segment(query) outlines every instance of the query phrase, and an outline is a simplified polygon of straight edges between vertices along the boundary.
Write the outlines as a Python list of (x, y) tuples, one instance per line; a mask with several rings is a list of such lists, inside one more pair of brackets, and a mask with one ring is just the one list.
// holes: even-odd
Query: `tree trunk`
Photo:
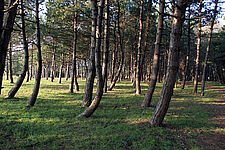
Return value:
[(189, 21), (188, 19), (188, 27), (187, 42), (187, 49), (185, 61), (185, 66), (183, 78), (182, 82), (181, 89), (184, 89), (187, 77), (189, 65), (189, 56), (190, 52), (191, 40), (191, 36), (190, 38), (191, 32), (191, 22), (190, 18), (191, 14), (191, 9), (189, 5), (189, 10), (188, 17)]
[(67, 65), (66, 69), (67, 67), (66, 72), (66, 82), (68, 80), (70, 72), (69, 74), (70, 70), (69, 72), (69, 63), (67, 61)]
[(60, 70), (59, 75), (59, 79), (58, 83), (62, 84), (61, 83), (63, 71), (64, 60), (64, 56), (62, 52), (61, 57), (61, 63), (60, 68), (59, 72)]
[(202, 0), (200, 0), (199, 16), (199, 22), (198, 26), (199, 30), (197, 36), (198, 40), (197, 45), (197, 54), (195, 68), (195, 73), (194, 84), (193, 93), (197, 93), (198, 83), (199, 67), (200, 56), (201, 40), (201, 26), (202, 22), (201, 19), (202, 21), (201, 17), (202, 18), (201, 14), (202, 8), (203, 7)]
[[(4, 12), (0, 11), (0, 46), (0, 81), (0, 93), (1, 95), (2, 83), (5, 66), (5, 61), (7, 53), (9, 43), (11, 36), (12, 30), (13, 32), (13, 27), (16, 15), (16, 14), (18, 3), (15, 3), (16, 2), (16, 0), (10, 0), (8, 4), (8, 8), (9, 7), (13, 4), (16, 4), (6, 13), (8, 14), (4, 14)], [(0, 8), (5, 8), (4, 7), (4, 2), (1, 1), (0, 4), (3, 5), (3, 6), (0, 6)], [(0, 9), (2, 10), (4, 9)]]
[(109, 20), (109, 0), (106, 0), (105, 3), (106, 7), (105, 16), (105, 21), (104, 36), (105, 36), (104, 39), (104, 47), (103, 62), (103, 67), (102, 65), (103, 69), (102, 68), (103, 72), (102, 75), (103, 77), (103, 82), (105, 86), (104, 91), (106, 94), (107, 90), (107, 75), (108, 65), (108, 61), (109, 45), (109, 25), (110, 27)]
[(155, 46), (154, 56), (152, 72), (150, 78), (150, 84), (147, 93), (146, 93), (143, 101), (141, 105), (143, 107), (149, 107), (152, 99), (152, 96), (154, 92), (157, 79), (158, 72), (159, 68), (159, 59), (160, 55), (161, 41), (162, 37), (163, 21), (163, 16), (165, 4), (165, 0), (160, 0), (159, 9), (159, 16), (157, 28), (157, 32)]
[(34, 48), (32, 43), (31, 55), (31, 59), (30, 68), (30, 75), (29, 79), (31, 80), (33, 76), (33, 52)]
[(28, 51), (28, 43), (26, 38), (25, 23), (24, 17), (25, 15), (24, 11), (23, 0), (21, 0), (21, 11), (22, 15), (21, 13), (22, 29), (23, 40), (24, 56), (24, 64), (23, 69), (19, 77), (16, 82), (12, 88), (8, 93), (8, 96), (5, 97), (9, 99), (13, 98), (21, 86), (26, 76), (26, 73), (28, 69), (29, 56)]
[(142, 55), (141, 57), (142, 49), (142, 42), (143, 26), (143, 0), (141, 0), (140, 3), (141, 3), (140, 5), (140, 9), (139, 24), (139, 37), (138, 42), (137, 53), (138, 51), (137, 56), (137, 60), (136, 75), (136, 94), (139, 95), (141, 94), (141, 89), (140, 85), (141, 79), (141, 61)]
[(39, 1), (37, 0), (35, 2), (36, 9), (35, 7), (36, 11), (36, 38), (37, 44), (36, 42), (37, 48), (37, 64), (38, 66), (36, 75), (35, 79), (35, 83), (34, 87), (33, 92), (27, 104), (27, 107), (35, 106), (34, 105), (36, 101), (39, 90), (41, 78), (42, 70), (42, 63), (41, 50), (40, 35), (39, 18)]
[(9, 80), (9, 69), (8, 60), (8, 56), (6, 56), (6, 61), (5, 74), (5, 80)]
[(14, 83), (13, 79), (13, 75), (12, 62), (12, 44), (11, 41), (9, 45), (10, 45), (9, 48), (9, 72), (10, 82), (8, 83)]
[(111, 78), (110, 83), (112, 83), (114, 78), (115, 71), (116, 57), (117, 43), (118, 45), (116, 35), (116, 22), (115, 20), (114, 35), (113, 33), (114, 37), (114, 47), (112, 51), (112, 56), (110, 57), (112, 57), (111, 61), (112, 59), (111, 64), (112, 64), (111, 67), (112, 69), (111, 74)]
[(168, 63), (166, 79), (165, 78), (161, 92), (160, 99), (157, 105), (153, 115), (149, 123), (153, 126), (157, 126), (161, 125), (164, 118), (168, 109), (171, 98), (173, 94), (173, 90), (179, 65), (179, 60), (178, 62), (179, 56), (179, 51), (180, 53), (179, 45), (181, 37), (182, 32), (182, 28), (185, 16), (185, 12), (186, 10), (187, 4), (186, 0), (178, 0), (173, 15), (174, 16), (172, 22), (172, 27), (170, 35), (170, 42), (168, 58)]
[(52, 54), (52, 58), (51, 71), (50, 78), (51, 76), (51, 82), (53, 82), (55, 77), (55, 58), (56, 60), (55, 55), (56, 51), (54, 47)]
[(216, 16), (217, 10), (218, 0), (215, 0), (215, 6), (213, 14), (213, 17), (211, 23), (210, 32), (208, 40), (208, 44), (207, 46), (206, 53), (204, 61), (203, 73), (202, 78), (201, 92), (201, 96), (205, 96), (204, 95), (205, 82), (206, 74), (207, 62), (210, 49), (212, 36), (214, 23)]
[(49, 74), (49, 64), (47, 62), (45, 69), (46, 67), (45, 71), (46, 69), (45, 73), (45, 77), (47, 81), (48, 80)]
[(117, 19), (118, 19), (117, 23), (118, 27), (118, 35), (119, 43), (121, 54), (120, 64), (116, 74), (111, 84), (110, 85), (109, 89), (108, 90), (108, 91), (112, 91), (112, 90), (116, 83), (119, 77), (123, 66), (124, 61), (124, 57), (123, 42), (122, 37), (120, 29), (120, 4), (118, 0), (117, 0), (118, 6), (118, 15)]
[(95, 75), (96, 74), (95, 71), (95, 56), (96, 38), (96, 34), (97, 16), (98, 12), (97, 9), (96, 4), (97, 6), (97, 2), (96, 0), (92, 0), (92, 23), (91, 44), (90, 61), (90, 65), (87, 66), (89, 67), (88, 70), (89, 70), (88, 77), (86, 81), (85, 91), (83, 100), (82, 105), (82, 107), (90, 106), (92, 98), (93, 86)]
[[(99, 9), (98, 16), (97, 26), (96, 35), (96, 40), (95, 57), (95, 62), (97, 78), (97, 90), (96, 95), (90, 106), (81, 114), (80, 115), (80, 116), (85, 117), (90, 117), (94, 112), (97, 108), (100, 103), (103, 94), (104, 80), (102, 74), (101, 57), (100, 58), (101, 52), (101, 44), (102, 22), (103, 14), (104, 4), (105, 0), (100, 0), (100, 5), (98, 9)], [(92, 0), (92, 6), (95, 6), (96, 8), (97, 0)]]

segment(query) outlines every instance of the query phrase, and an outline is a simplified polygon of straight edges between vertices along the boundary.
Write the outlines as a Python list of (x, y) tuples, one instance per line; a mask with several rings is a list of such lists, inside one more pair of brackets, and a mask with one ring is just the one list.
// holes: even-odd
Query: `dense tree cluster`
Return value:
[[(149, 0), (93, 0), (89, 1), (77, 0), (44, 0), (46, 1), (12, 0), (6, 1), (0, 0), (0, 52), (1, 56), (0, 63), (0, 86), (2, 87), (3, 74), (5, 70), (5, 79), (13, 82), (12, 74), (19, 76), (14, 86), (9, 92), (7, 98), (13, 98), (16, 94), (26, 77), (27, 82), (35, 77), (35, 83), (33, 92), (27, 106), (29, 107), (34, 105), (38, 94), (41, 78), (50, 79), (53, 83), (57, 77), (60, 85), (63, 77), (66, 80), (70, 79), (70, 87), (67, 92), (73, 93), (79, 90), (78, 78), (86, 79), (86, 84), (82, 107), (89, 107), (79, 116), (86, 117), (90, 117), (98, 107), (104, 92), (111, 91), (120, 80), (130, 80), (136, 90), (137, 95), (141, 95), (141, 82), (148, 82), (149, 88), (140, 107), (150, 107), (153, 94), (157, 82), (163, 82), (163, 86), (160, 98), (150, 122), (151, 126), (157, 126), (161, 125), (167, 111), (173, 92), (174, 86), (180, 83), (183, 90), (187, 81), (193, 82), (193, 93), (196, 93), (201, 80), (201, 96), (204, 96), (205, 81), (218, 81), (223, 85), (225, 82), (225, 65), (224, 54), (225, 28), (218, 28), (213, 32), (215, 25), (218, 25), (217, 18), (222, 14), (222, 1), (218, 0), (172, 0), (168, 1), (162, 0), (157, 1)], [(96, 77), (97, 90), (93, 97), (93, 86)], [(24, 62), (20, 61), (23, 57)]]

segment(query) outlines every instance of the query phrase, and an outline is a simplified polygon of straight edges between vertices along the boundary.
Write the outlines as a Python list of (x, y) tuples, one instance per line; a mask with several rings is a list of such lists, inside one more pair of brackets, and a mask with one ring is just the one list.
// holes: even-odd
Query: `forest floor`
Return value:
[[(80, 91), (73, 94), (68, 93), (69, 85), (69, 81), (65, 81), (61, 84), (57, 84), (57, 79), (53, 82), (42, 79), (40, 91), (37, 102), (33, 108), (27, 109), (25, 106), (32, 92), (34, 80), (23, 84), (16, 97), (10, 100), (3, 99), (14, 84), (9, 84), (8, 81), (4, 81), (4, 88), (0, 97), (0, 149), (92, 149), (97, 150), (106, 149), (106, 150), (117, 149), (145, 150), (182, 149), (225, 150), (225, 87), (209, 81), (206, 88), (204, 97), (200, 97), (199, 94), (192, 94), (192, 85), (188, 84), (183, 91), (179, 87), (175, 89), (170, 106), (162, 127), (150, 127), (148, 122), (154, 111), (154, 107), (146, 108), (141, 108), (140, 105), (148, 88), (148, 84), (142, 83), (142, 94), (139, 96), (135, 95), (135, 90), (129, 81), (123, 81), (117, 84), (114, 90), (104, 95), (99, 107), (93, 115), (88, 119), (76, 117), (86, 109), (81, 106), (85, 85), (85, 80), (79, 80)], [(156, 106), (160, 93), (162, 83), (158, 83), (153, 98), (152, 106)]]

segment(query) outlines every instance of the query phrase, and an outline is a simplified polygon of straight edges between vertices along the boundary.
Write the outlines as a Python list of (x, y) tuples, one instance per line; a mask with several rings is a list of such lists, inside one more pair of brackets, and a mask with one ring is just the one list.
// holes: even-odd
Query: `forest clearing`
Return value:
[[(224, 113), (225, 103), (224, 99), (225, 95), (225, 87), (214, 83), (208, 83), (205, 98), (198, 95), (193, 95), (191, 86), (187, 87), (183, 90), (178, 87), (175, 91), (163, 127), (150, 127), (148, 123), (156, 105), (162, 83), (157, 84), (156, 94), (153, 98), (152, 108), (144, 108), (140, 107), (144, 95), (138, 96), (134, 94), (134, 89), (129, 81), (124, 81), (118, 84), (114, 91), (111, 91), (103, 96), (101, 104), (95, 114), (91, 118), (85, 119), (77, 116), (85, 109), (81, 107), (82, 97), (84, 93), (85, 81), (78, 80), (82, 89), (77, 93), (73, 94), (68, 93), (68, 86), (69, 82), (64, 82), (60, 85), (52, 82), (43, 80), (41, 84), (40, 95), (34, 108), (30, 109), (25, 107), (27, 100), (27, 96), (32, 90), (32, 85), (33, 81), (24, 84), (17, 97), (9, 100), (2, 99), (6, 95), (12, 84), (7, 83), (0, 98), (0, 112), (1, 116), (0, 121), (0, 149), (99, 149), (186, 149), (225, 149), (224, 141), (225, 135), (224, 123), (225, 125)], [(148, 86), (146, 83), (141, 86), (145, 92)]]

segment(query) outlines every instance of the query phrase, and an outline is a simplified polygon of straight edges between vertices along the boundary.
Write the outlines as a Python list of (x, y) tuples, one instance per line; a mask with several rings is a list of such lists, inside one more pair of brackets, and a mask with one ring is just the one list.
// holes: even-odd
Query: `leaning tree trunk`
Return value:
[[(95, 62), (97, 78), (97, 90), (96, 95), (90, 106), (81, 114), (80, 115), (80, 116), (85, 117), (90, 117), (94, 112), (97, 108), (100, 103), (103, 94), (104, 80), (102, 74), (101, 57), (101, 45), (102, 21), (103, 16), (104, 2), (106, 0), (101, 0), (100, 3), (98, 15), (97, 27), (96, 34), (96, 41), (95, 58)], [(97, 0), (92, 0), (92, 6), (95, 6), (96, 8)]]
[(109, 46), (109, 26), (110, 26), (109, 22), (110, 24), (109, 19), (109, 0), (106, 0), (106, 5), (105, 3), (106, 7), (105, 17), (105, 21), (104, 36), (105, 34), (104, 41), (104, 48), (103, 63), (103, 67), (102, 65), (103, 69), (102, 68), (103, 72), (102, 75), (103, 77), (103, 81), (105, 85), (104, 87), (104, 91), (106, 94), (107, 90), (107, 76), (108, 62)]
[(24, 11), (23, 0), (21, 0), (21, 13), (22, 29), (23, 40), (24, 56), (24, 64), (23, 69), (19, 77), (14, 85), (10, 91), (9, 91), (7, 96), (5, 97), (9, 99), (14, 97), (17, 92), (21, 86), (26, 76), (26, 72), (28, 71), (28, 64), (29, 60), (28, 47), (28, 43), (26, 38), (25, 21), (24, 17), (25, 15)]
[(179, 61), (178, 61), (180, 49), (179, 50), (179, 45), (182, 32), (182, 28), (185, 16), (185, 12), (186, 10), (187, 4), (186, 0), (178, 0), (176, 5), (175, 7), (175, 11), (172, 15), (177, 17), (173, 17), (172, 23), (172, 27), (170, 35), (170, 44), (168, 58), (168, 63), (166, 79), (165, 78), (161, 92), (160, 99), (157, 105), (153, 115), (150, 121), (151, 126), (157, 126), (161, 125), (168, 109), (171, 98), (173, 94), (173, 90), (179, 65)]
[(194, 84), (193, 93), (197, 93), (198, 83), (199, 67), (200, 56), (201, 40), (201, 26), (202, 22), (201, 19), (202, 21), (201, 16), (202, 18), (201, 14), (202, 8), (203, 7), (202, 0), (200, 0), (199, 16), (199, 19), (198, 30), (199, 28), (197, 36), (198, 40), (197, 45), (197, 54), (195, 68), (195, 73)]
[(184, 89), (186, 82), (188, 72), (189, 64), (189, 57), (190, 51), (191, 39), (190, 34), (191, 36), (191, 22), (190, 18), (191, 14), (191, 9), (189, 5), (188, 20), (189, 18), (188, 23), (188, 27), (187, 42), (187, 50), (185, 60), (185, 65), (183, 78), (182, 82), (181, 89)]
[(202, 79), (201, 92), (201, 96), (204, 96), (204, 92), (205, 84), (206, 74), (207, 62), (210, 49), (212, 36), (214, 23), (216, 16), (217, 10), (218, 0), (215, 0), (215, 6), (213, 14), (213, 17), (211, 23), (210, 32), (208, 40), (208, 46), (207, 46), (205, 58), (204, 63), (203, 72)]
[(142, 42), (143, 26), (143, 0), (141, 0), (140, 3), (141, 3), (140, 5), (140, 9), (139, 24), (139, 37), (138, 41), (137, 54), (137, 60), (136, 75), (136, 94), (139, 95), (141, 94), (141, 88), (140, 84), (141, 80), (141, 61), (142, 55), (141, 57), (142, 49)]
[(4, 71), (5, 65), (5, 61), (7, 53), (9, 43), (11, 36), (12, 30), (13, 32), (13, 27), (16, 15), (16, 14), (18, 3), (16, 0), (10, 0), (8, 4), (8, 7), (11, 7), (12, 5), (12, 8), (8, 10), (7, 14), (3, 14), (5, 13), (1, 11), (4, 9), (4, 1), (3, 3), (1, 0), (0, 4), (3, 5), (3, 6), (0, 6), (0, 8), (3, 8), (3, 9), (0, 10), (0, 45), (0, 80), (0, 93), (1, 95), (2, 84)]
[[(73, 83), (75, 87), (75, 91), (79, 91), (79, 86), (77, 80), (77, 76), (76, 72), (77, 74), (76, 65), (76, 57), (77, 41), (77, 22), (78, 24), (77, 19), (78, 19), (77, 16), (77, 12), (75, 12), (74, 17), (74, 29), (73, 33), (74, 31), (73, 48), (73, 56), (72, 71), (71, 77), (70, 88), (70, 93), (73, 93)], [(77, 0), (75, 0), (75, 4), (74, 5), (75, 9), (77, 9)]]
[(165, 0), (160, 0), (159, 9), (159, 16), (157, 28), (157, 32), (155, 46), (154, 57), (153, 61), (153, 65), (152, 72), (150, 78), (150, 84), (147, 93), (146, 93), (143, 101), (141, 105), (143, 107), (149, 107), (151, 102), (152, 98), (155, 88), (157, 80), (157, 76), (159, 71), (159, 60), (161, 44), (162, 35), (163, 23), (163, 16), (165, 4)]
[(39, 1), (37, 0), (35, 1), (36, 11), (36, 36), (37, 44), (36, 42), (37, 48), (37, 64), (38, 66), (35, 80), (35, 84), (34, 87), (33, 92), (27, 104), (27, 108), (28, 107), (34, 106), (34, 105), (36, 101), (39, 90), (41, 78), (42, 70), (42, 63), (41, 50), (40, 35), (39, 18)]
[(120, 4), (118, 0), (117, 0), (118, 6), (118, 14), (117, 19), (118, 19), (117, 23), (118, 27), (118, 37), (119, 43), (121, 54), (121, 58), (119, 67), (115, 76), (112, 82), (111, 83), (109, 89), (108, 87), (108, 91), (112, 91), (113, 87), (114, 87), (119, 77), (123, 66), (124, 60), (124, 55), (123, 44), (120, 28)]
[(95, 0), (92, 0), (92, 21), (91, 44), (90, 60), (90, 64), (87, 66), (89, 66), (88, 70), (89, 70), (88, 76), (86, 82), (84, 97), (83, 99), (82, 106), (83, 107), (89, 106), (91, 103), (92, 98), (93, 86), (95, 75), (96, 74), (95, 71), (95, 56), (96, 38), (96, 34), (97, 16), (98, 12), (96, 7), (97, 3)]

